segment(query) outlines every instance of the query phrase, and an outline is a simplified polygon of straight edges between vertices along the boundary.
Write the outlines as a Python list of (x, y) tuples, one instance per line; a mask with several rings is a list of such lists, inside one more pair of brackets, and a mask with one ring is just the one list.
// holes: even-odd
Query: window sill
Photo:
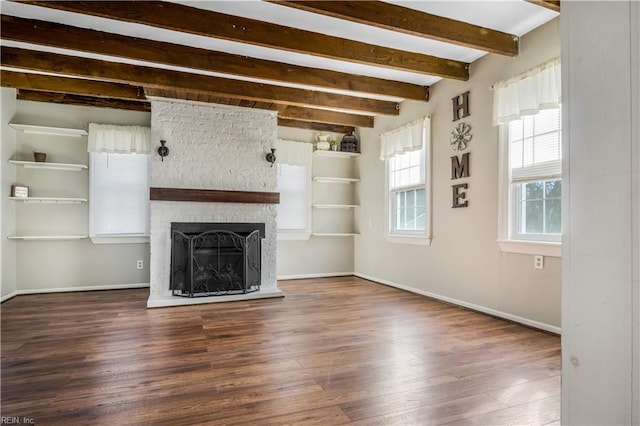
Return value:
[(282, 241), (303, 240), (309, 240), (311, 235), (310, 233), (278, 233), (277, 236), (277, 241)]
[(510, 240), (497, 240), (500, 249), (504, 252), (523, 254), (540, 255), (554, 257), (561, 257), (561, 251), (562, 247), (561, 243), (551, 242), (528, 241)]
[(386, 235), (386, 241), (391, 243), (406, 244), (414, 245), (431, 246), (431, 238), (429, 238), (422, 236), (395, 235), (394, 235)]
[(150, 240), (149, 236), (92, 236), (90, 238), (93, 244), (149, 244)]

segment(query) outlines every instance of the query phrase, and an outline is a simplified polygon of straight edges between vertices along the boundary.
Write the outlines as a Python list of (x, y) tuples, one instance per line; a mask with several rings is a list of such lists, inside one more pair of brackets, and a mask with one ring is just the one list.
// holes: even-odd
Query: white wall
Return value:
[[(493, 83), (520, 73), (560, 54), (559, 21), (555, 20), (522, 37), (520, 56), (511, 58), (490, 54), (472, 64), (468, 82), (442, 81), (433, 86), (429, 103), (402, 102), (400, 117), (377, 117), (374, 129), (361, 129), (362, 155), (358, 161), (362, 181), (358, 188), (362, 207), (357, 211), (356, 220), (361, 236), (355, 238), (355, 272), (361, 276), (506, 316), (558, 332), (560, 323), (561, 260), (547, 256), (544, 270), (534, 270), (532, 255), (502, 253), (496, 243), (498, 232), (498, 128), (491, 125), (493, 94), (489, 89)], [(428, 114), (432, 116), (432, 227), (433, 239), (430, 247), (388, 243), (385, 239), (384, 163), (379, 160), (380, 133)], [(473, 137), (470, 143), (471, 160), (468, 196), (469, 208), (451, 209), (452, 195), (450, 175), (450, 157), (454, 155), (449, 143), (451, 132), (455, 125), (452, 121), (452, 97), (470, 91), (470, 116), (462, 120), (471, 124)]]
[(15, 221), (16, 207), (15, 203), (7, 198), (10, 194), (12, 184), (16, 184), (16, 170), (14, 166), (7, 163), (16, 150), (16, 132), (7, 125), (15, 114), (16, 106), (16, 89), (2, 88), (0, 109), (1, 117), (0, 168), (1, 177), (0, 202), (1, 208), (0, 217), (1, 237), (0, 248), (0, 268), (1, 296), (2, 300), (15, 294), (17, 287), (16, 262), (16, 241), (7, 240), (7, 236), (11, 234), (15, 228)]
[[(158, 156), (151, 157), (150, 186), (155, 187), (274, 192), (276, 188), (276, 171), (265, 159), (265, 154), (277, 137), (277, 120), (275, 112), (210, 104), (152, 99), (152, 139), (156, 145), (161, 138), (166, 140), (171, 153), (162, 162)], [(151, 278), (149, 306), (171, 305), (169, 288), (171, 241), (170, 232), (171, 222), (236, 222), (265, 223), (265, 237), (262, 242), (262, 278), (260, 292), (278, 292), (276, 282), (276, 204), (182, 202), (151, 201)], [(193, 299), (176, 298), (181, 305), (186, 300), (198, 303)]]
[[(60, 289), (109, 288), (121, 286), (147, 284), (149, 280), (149, 244), (120, 244), (96, 245), (86, 239), (78, 241), (22, 241), (13, 243), (16, 247), (17, 288), (18, 292), (49, 291)], [(28, 124), (86, 129), (89, 122), (116, 124), (149, 125), (150, 113), (22, 101), (18, 101), (14, 116), (2, 111), (3, 127), (3, 156), (5, 123), (9, 121)], [(21, 204), (15, 206), (17, 218), (14, 228), (9, 233), (19, 232), (48, 233), (62, 232), (88, 234), (88, 204), (77, 205)], [(50, 196), (54, 194), (88, 198), (88, 171), (65, 172), (17, 168), (16, 181), (29, 182), (31, 195)], [(73, 162), (88, 164), (86, 137), (76, 140), (67, 138), (33, 135), (16, 132), (17, 148), (11, 154), (12, 158), (28, 159), (36, 148), (49, 152), (48, 161)], [(143, 270), (136, 270), (137, 259), (144, 260), (145, 266)], [(8, 211), (5, 207), (6, 197), (2, 196), (3, 216)], [(7, 162), (3, 161), (3, 170)]]
[(640, 293), (638, 277), (640, 264), (639, 190), (640, 142), (638, 124), (640, 120), (639, 57), (640, 4), (635, 1), (611, 2), (563, 2), (561, 18), (562, 26), (563, 110), (564, 180), (563, 292), (562, 347), (563, 366), (562, 389), (562, 423), (569, 425), (639, 425), (640, 377), (638, 314)]
[[(309, 240), (291, 241), (277, 241), (278, 253), (277, 272), (278, 278), (295, 278), (338, 275), (343, 274), (351, 274), (354, 270), (354, 240), (350, 237), (318, 237), (312, 236)], [(292, 140), (310, 143), (314, 143), (316, 133), (329, 134), (336, 140), (340, 140), (343, 135), (329, 132), (319, 132), (303, 129), (284, 127), (278, 127), (278, 135), (280, 139)], [(350, 210), (336, 214), (351, 214)], [(317, 191), (320, 185), (315, 184), (313, 188)], [(357, 194), (358, 185), (354, 187)]]

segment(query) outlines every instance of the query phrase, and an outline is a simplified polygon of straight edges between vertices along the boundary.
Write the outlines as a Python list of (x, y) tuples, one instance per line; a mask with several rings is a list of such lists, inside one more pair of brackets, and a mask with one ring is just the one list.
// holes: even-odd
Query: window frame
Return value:
[[(305, 208), (307, 217), (306, 218), (306, 227), (303, 229), (299, 229), (287, 230), (277, 229), (277, 240), (309, 240), (312, 234), (312, 167), (308, 166), (297, 166), (306, 168), (306, 204)], [(277, 164), (278, 169), (276, 173), (279, 179), (281, 165), (285, 165), (289, 166), (289, 164), (279, 163), (281, 164)]]
[[(432, 217), (431, 186), (431, 154), (430, 137), (425, 137), (423, 141), (422, 154), (421, 160), (424, 167), (424, 179), (422, 183), (390, 189), (391, 166), (390, 168), (391, 158), (385, 160), (385, 221), (386, 225), (385, 234), (385, 238), (387, 242), (404, 244), (409, 244), (430, 246), (431, 242), (431, 221)], [(395, 228), (396, 216), (395, 194), (402, 191), (406, 191), (425, 188), (425, 230), (399, 230)]]
[[(515, 219), (515, 215), (520, 213), (521, 209), (522, 198), (518, 196), (516, 187), (523, 183), (540, 181), (557, 180), (549, 177), (528, 180), (512, 183), (511, 156), (509, 142), (509, 123), (499, 124), (499, 194), (498, 213), (499, 231), (497, 241), (502, 252), (541, 255), (553, 257), (561, 257), (562, 245), (562, 233), (557, 236), (549, 234), (528, 234), (517, 232), (516, 228), (518, 224)], [(562, 128), (559, 135), (562, 139)], [(562, 181), (562, 175), (558, 179)]]
[(150, 208), (149, 193), (150, 181), (149, 177), (150, 165), (149, 155), (145, 154), (134, 154), (137, 155), (143, 155), (146, 157), (147, 195), (147, 205), (145, 217), (145, 233), (107, 234), (96, 234), (95, 229), (95, 217), (96, 213), (93, 200), (96, 187), (96, 178), (95, 173), (97, 169), (96, 165), (97, 155), (128, 155), (126, 154), (119, 154), (97, 153), (89, 152), (89, 236), (93, 244), (134, 244), (149, 243), (150, 239)]

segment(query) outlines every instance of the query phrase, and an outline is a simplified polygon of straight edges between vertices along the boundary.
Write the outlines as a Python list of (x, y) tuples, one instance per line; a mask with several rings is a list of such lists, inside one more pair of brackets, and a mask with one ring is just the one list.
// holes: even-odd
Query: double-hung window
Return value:
[(510, 238), (516, 240), (547, 241), (559, 242), (561, 234), (561, 201), (562, 179), (561, 118), (560, 107), (541, 111), (537, 114), (523, 117), (508, 123), (508, 137), (511, 183), (510, 187)]
[(560, 60), (556, 58), (522, 74), (494, 85), (494, 124), (500, 126), (501, 152), (501, 162), (500, 233), (498, 241), (503, 251), (560, 256), (560, 247), (562, 228), (561, 196), (562, 192), (562, 148), (560, 94)]
[(382, 135), (381, 158), (385, 160), (386, 166), (386, 192), (387, 240), (393, 242), (421, 244), (428, 245), (430, 241), (430, 226), (429, 203), (430, 198), (429, 159), (430, 148), (429, 139), (429, 117), (425, 117), (416, 121), (388, 132)]
[(143, 243), (149, 241), (149, 171), (150, 131), (149, 127), (108, 125), (91, 123), (89, 127), (88, 149), (90, 157), (90, 216), (89, 220), (90, 236), (94, 243)]
[(280, 202), (277, 206), (277, 236), (279, 240), (297, 240), (308, 239), (311, 234), (311, 173), (312, 145), (308, 143), (292, 141), (279, 140), (277, 151), (277, 190), (280, 195)]

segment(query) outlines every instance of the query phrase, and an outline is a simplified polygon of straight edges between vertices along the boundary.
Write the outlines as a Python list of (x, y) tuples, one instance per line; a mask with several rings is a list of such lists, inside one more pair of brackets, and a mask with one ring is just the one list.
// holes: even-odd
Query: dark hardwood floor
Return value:
[(42, 425), (106, 425), (157, 424), (161, 425), (296, 424), (426, 425), (430, 424), (523, 425), (560, 424), (560, 341), (559, 337), (356, 278), (338, 278), (279, 282), (286, 298), (145, 310), (148, 289), (19, 296), (1, 305), (1, 388), (2, 416), (27, 417)]

